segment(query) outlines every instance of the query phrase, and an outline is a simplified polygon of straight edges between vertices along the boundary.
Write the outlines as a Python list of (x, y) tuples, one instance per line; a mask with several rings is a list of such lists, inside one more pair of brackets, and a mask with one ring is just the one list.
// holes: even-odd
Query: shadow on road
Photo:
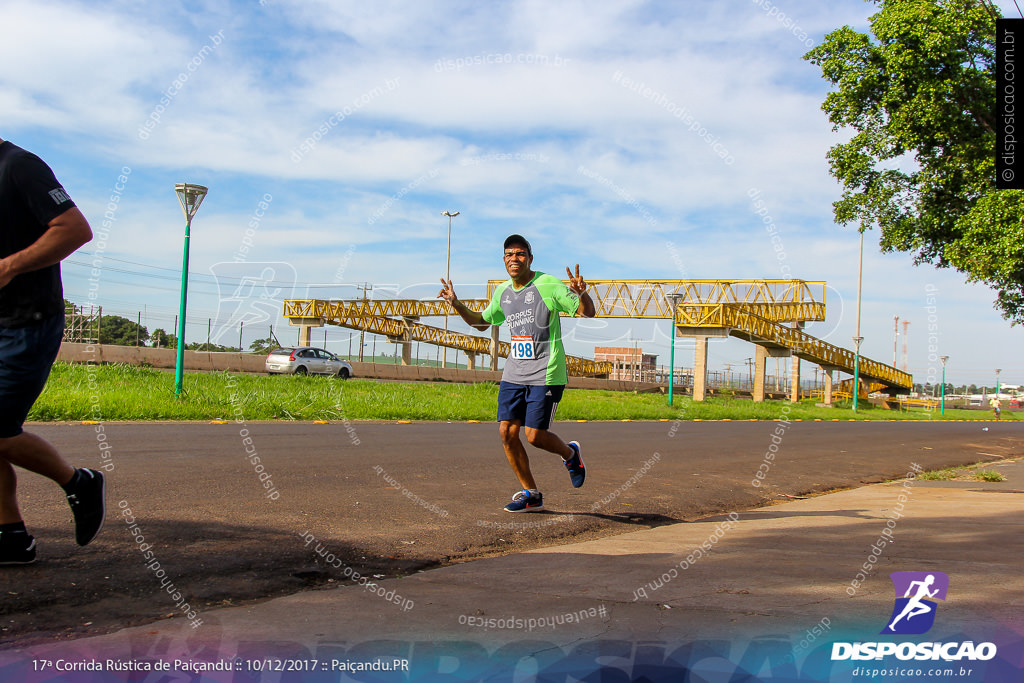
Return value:
[(119, 519), (108, 519), (107, 527), (91, 545), (80, 549), (69, 536), (68, 528), (33, 527), (39, 549), (37, 564), (0, 569), (0, 589), (4, 593), (0, 606), (0, 649), (21, 646), (38, 641), (104, 632), (174, 616), (184, 616), (190, 608), (202, 620), (205, 609), (241, 604), (310, 589), (353, 584), (354, 572), (374, 580), (406, 574), (437, 564), (420, 560), (378, 556), (359, 545), (333, 539), (305, 543), (301, 535), (261, 527), (148, 519), (141, 522), (144, 541), (138, 542)]

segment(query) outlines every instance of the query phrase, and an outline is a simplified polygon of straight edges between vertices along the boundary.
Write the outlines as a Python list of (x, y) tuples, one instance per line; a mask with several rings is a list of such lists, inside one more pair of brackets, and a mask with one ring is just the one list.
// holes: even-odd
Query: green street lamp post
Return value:
[(949, 357), (948, 355), (944, 355), (940, 357), (942, 365), (942, 385), (941, 392), (940, 415), (944, 415), (945, 382), (945, 375), (946, 363)]
[(177, 335), (177, 348), (175, 378), (175, 396), (179, 396), (182, 390), (185, 340), (185, 328), (187, 293), (189, 260), (190, 230), (191, 221), (207, 193), (209, 189), (204, 186), (186, 183), (176, 183), (175, 190), (186, 218), (181, 291)]
[(673, 406), (674, 368), (675, 333), (676, 323), (676, 311), (684, 295), (677, 293), (665, 295), (670, 304), (672, 311), (671, 319), (670, 346), (670, 365), (668, 395), (668, 405)]

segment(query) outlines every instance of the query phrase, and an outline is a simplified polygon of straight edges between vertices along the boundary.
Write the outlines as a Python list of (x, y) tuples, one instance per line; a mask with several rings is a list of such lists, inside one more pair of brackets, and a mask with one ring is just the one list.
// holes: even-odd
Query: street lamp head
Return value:
[(207, 187), (199, 185), (187, 183), (176, 183), (175, 190), (187, 221), (191, 221), (198, 209), (208, 191)]
[(453, 213), (447, 210), (443, 212), (442, 211), (441, 215), (451, 218), (455, 217), (461, 214), (458, 210)]
[(944, 367), (949, 357), (948, 355), (942, 355), (944, 356), (940, 356), (940, 360), (941, 362)]
[(673, 320), (675, 320), (675, 314), (677, 309), (685, 297), (682, 293), (670, 293), (665, 295), (666, 299), (668, 300), (670, 307), (670, 313)]

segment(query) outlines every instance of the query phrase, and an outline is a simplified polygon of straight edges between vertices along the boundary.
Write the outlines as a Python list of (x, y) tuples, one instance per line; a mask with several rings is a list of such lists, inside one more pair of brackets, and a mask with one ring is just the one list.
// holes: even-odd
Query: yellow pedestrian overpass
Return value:
[[(821, 366), (825, 377), (824, 403), (832, 403), (833, 372), (854, 374), (855, 353), (802, 332), (804, 322), (825, 320), (825, 282), (787, 279), (736, 280), (600, 280), (587, 282), (599, 318), (670, 319), (675, 315), (677, 335), (696, 338), (694, 365), (694, 400), (705, 399), (709, 338), (733, 336), (756, 344), (753, 400), (764, 401), (766, 360), (770, 357), (792, 357), (792, 400), (798, 400), (801, 359)], [(471, 369), (478, 354), (490, 355), (490, 368), (497, 369), (498, 358), (509, 355), (509, 343), (499, 341), (497, 326), (488, 337), (458, 333), (420, 323), (420, 318), (457, 315), (446, 302), (439, 300), (387, 299), (324, 300), (320, 299), (286, 299), (283, 315), (301, 329), (300, 341), (308, 345), (311, 328), (329, 324), (376, 333), (403, 344), (403, 364), (411, 362), (411, 341), (421, 341), (466, 352)], [(912, 376), (893, 367), (861, 356), (862, 395), (875, 390), (895, 394), (911, 391)], [(572, 376), (597, 376), (609, 374), (613, 365), (570, 356), (569, 371)], [(482, 311), (500, 281), (489, 281), (486, 298), (462, 300), (472, 310)]]

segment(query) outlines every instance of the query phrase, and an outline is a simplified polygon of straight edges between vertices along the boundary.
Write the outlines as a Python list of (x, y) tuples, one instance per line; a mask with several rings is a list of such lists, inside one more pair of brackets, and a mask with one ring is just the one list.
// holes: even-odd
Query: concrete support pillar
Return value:
[(709, 345), (707, 336), (695, 336), (694, 376), (693, 401), (702, 401), (706, 398), (707, 382), (707, 358)]
[(772, 358), (787, 357), (791, 356), (791, 350), (772, 346), (763, 346), (755, 342), (755, 346), (756, 354), (755, 358), (753, 400), (758, 403), (765, 400), (767, 387), (766, 376), (767, 372), (766, 365), (767, 358)]
[(467, 357), (467, 370), (475, 370), (475, 361), (476, 353), (467, 351), (466, 353)]
[(768, 355), (767, 351), (763, 346), (755, 345), (755, 356), (753, 388), (752, 398), (754, 402), (763, 402), (765, 398), (765, 385), (766, 363)]
[[(794, 403), (798, 402), (800, 398), (800, 376), (801, 360), (799, 356), (794, 353), (792, 357), (792, 383), (790, 400)], [(805, 325), (804, 321), (794, 321), (790, 326), (795, 330), (802, 331)]]
[[(404, 366), (412, 365), (412, 345), (411, 334), (407, 328), (401, 339), (397, 341), (400, 343), (402, 349), (401, 356), (401, 364)], [(409, 323), (418, 322), (418, 317), (410, 316), (406, 316), (402, 319), (408, 324)]]
[(824, 374), (824, 384), (823, 403), (827, 406), (831, 406), (833, 401), (833, 372), (834, 368), (831, 366), (820, 366)]
[(311, 346), (311, 334), (312, 326), (308, 325), (300, 325), (299, 336), (299, 346)]
[(790, 401), (794, 403), (798, 402), (800, 397), (800, 378), (801, 360), (799, 356), (793, 354), (792, 359), (792, 382), (790, 396)]
[(493, 325), (491, 329), (490, 356), (490, 371), (498, 371), (499, 347), (499, 326)]

